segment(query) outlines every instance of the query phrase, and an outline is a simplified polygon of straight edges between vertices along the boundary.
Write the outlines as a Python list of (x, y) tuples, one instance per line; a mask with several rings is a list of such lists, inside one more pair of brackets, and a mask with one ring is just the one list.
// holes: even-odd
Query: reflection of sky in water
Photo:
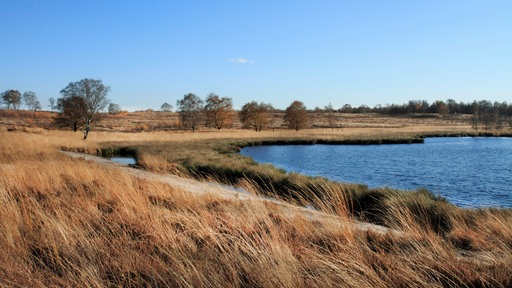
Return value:
[(258, 162), (272, 163), (276, 166), (286, 170), (314, 176), (322, 176), (338, 181), (367, 184), (370, 188), (386, 186), (401, 189), (427, 188), (436, 194), (440, 194), (459, 206), (470, 207), (491, 206), (512, 207), (512, 138), (462, 138), (427, 138), (424, 144), (366, 145), (311, 145), (265, 146), (244, 148), (241, 153), (254, 158)]
[(132, 164), (136, 164), (136, 160), (132, 157), (112, 157), (114, 158), (110, 158), (110, 160), (121, 164), (128, 165)]

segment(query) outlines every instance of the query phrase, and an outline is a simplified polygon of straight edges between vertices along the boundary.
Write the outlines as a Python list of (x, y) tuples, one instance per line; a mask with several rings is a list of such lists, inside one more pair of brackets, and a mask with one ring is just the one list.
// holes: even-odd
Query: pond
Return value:
[(501, 207), (512, 208), (512, 138), (490, 137), (451, 137), (447, 138), (426, 138), (424, 144), (355, 145), (285, 145), (245, 147), (240, 154), (254, 158), (256, 162), (272, 164), (289, 172), (295, 172), (312, 176), (321, 176), (335, 181), (366, 184), (371, 188), (386, 187), (409, 190), (425, 188), (448, 199), (452, 203), (462, 207)]
[(110, 160), (114, 162), (116, 162), (125, 165), (132, 165), (136, 164), (136, 159), (133, 157), (114, 157), (110, 158), (107, 158)]

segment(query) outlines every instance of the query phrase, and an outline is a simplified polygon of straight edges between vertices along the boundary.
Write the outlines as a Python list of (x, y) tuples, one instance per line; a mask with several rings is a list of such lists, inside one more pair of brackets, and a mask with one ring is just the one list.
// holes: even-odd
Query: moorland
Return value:
[[(382, 143), (413, 143), (429, 136), (483, 135), (511, 135), (511, 129), (475, 131), (466, 115), (424, 115), (386, 116), (374, 114), (339, 114), (336, 128), (329, 127), (323, 114), (313, 114), (311, 128), (298, 131), (285, 129), (281, 123), (260, 132), (240, 128), (239, 122), (229, 129), (203, 129), (194, 132), (179, 130), (177, 113), (148, 111), (107, 115), (95, 126), (86, 142), (79, 133), (52, 126), (54, 112), (0, 113), (0, 244), (4, 252), (0, 254), (0, 285), (41, 287), (54, 286), (95, 287), (113, 286), (134, 287), (415, 287), (508, 287), (512, 285), (512, 212), (505, 209), (462, 209), (427, 191), (400, 191), (389, 188), (370, 189), (363, 185), (346, 184), (285, 172), (269, 165), (262, 165), (238, 154), (240, 148), (251, 145), (309, 143), (353, 144)], [(67, 156), (61, 150), (100, 155), (132, 155), (138, 160), (135, 169), (162, 175), (170, 174), (196, 181), (216, 182), (242, 188), (256, 198), (271, 198), (294, 207), (309, 207), (326, 215), (322, 218), (280, 209), (274, 202), (252, 201), (222, 197), (214, 193), (194, 194), (169, 184), (136, 177), (122, 170)], [(338, 222), (358, 220), (389, 228), (389, 233), (334, 224)]]

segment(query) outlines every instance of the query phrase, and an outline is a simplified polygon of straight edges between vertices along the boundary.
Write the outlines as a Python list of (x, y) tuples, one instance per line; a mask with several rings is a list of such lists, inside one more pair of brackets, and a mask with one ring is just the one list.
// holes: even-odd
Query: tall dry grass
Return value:
[[(286, 215), (271, 204), (217, 198), (213, 195), (195, 196), (165, 185), (141, 180), (85, 161), (67, 158), (56, 151), (60, 147), (74, 144), (72, 140), (44, 134), (0, 133), (0, 248), (0, 287), (46, 287), (50, 286), (89, 287), (119, 286), (124, 287), (420, 287), (510, 287), (512, 271), (512, 218), (509, 212), (488, 210), (463, 215), (465, 210), (450, 217), (451, 230), (443, 235), (421, 226), (403, 206), (408, 199), (387, 204), (397, 215), (386, 224), (402, 229), (403, 233), (385, 235), (334, 225), (332, 220), (314, 218), (299, 214)], [(346, 200), (336, 191), (332, 191), (331, 201), (340, 204), (324, 203), (334, 214), (347, 215)], [(96, 143), (78, 144), (84, 149), (96, 149)]]

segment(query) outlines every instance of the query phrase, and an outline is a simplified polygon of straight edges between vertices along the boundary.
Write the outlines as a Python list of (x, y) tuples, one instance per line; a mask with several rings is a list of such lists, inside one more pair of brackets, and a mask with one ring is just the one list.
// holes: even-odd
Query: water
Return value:
[(255, 161), (262, 163), (270, 163), (289, 172), (295, 172), (312, 176), (322, 176), (335, 181), (367, 184), (370, 188), (387, 187), (410, 190), (425, 188), (448, 199), (452, 203), (462, 207), (501, 207), (512, 208), (512, 138), (488, 138), (455, 137), (451, 138), (426, 138), (424, 144), (360, 145), (315, 145), (263, 146), (249, 147), (242, 149), (241, 154), (252, 157)]
[(108, 158), (112, 161), (125, 165), (132, 165), (136, 164), (136, 159), (132, 157), (115, 157), (111, 158)]

